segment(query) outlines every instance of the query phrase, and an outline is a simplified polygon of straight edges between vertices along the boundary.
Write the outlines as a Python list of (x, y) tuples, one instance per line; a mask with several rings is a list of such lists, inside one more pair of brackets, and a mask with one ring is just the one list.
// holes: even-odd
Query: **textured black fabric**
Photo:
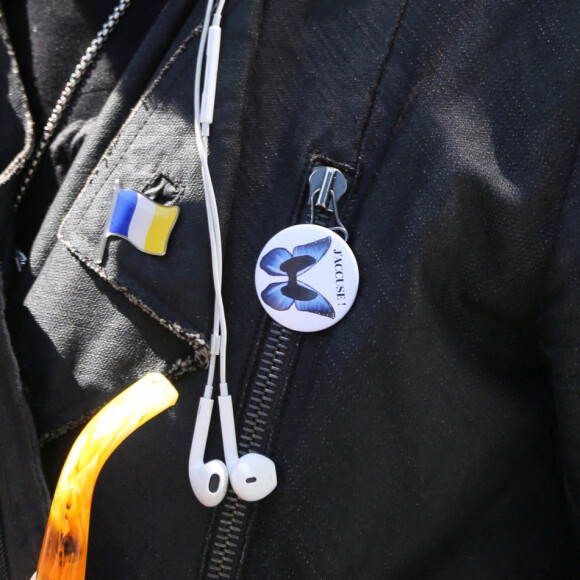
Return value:
[[(580, 12), (577, 1), (387, 0), (299, 2), (234, 0), (226, 5), (217, 104), (209, 145), (224, 240), (224, 296), (229, 326), (228, 368), (241, 449), (266, 452), (277, 464), (279, 487), (260, 503), (204, 509), (193, 497), (186, 472), (196, 409), (206, 378), (203, 368), (213, 308), (208, 237), (199, 163), (192, 131), (192, 87), (203, 7), (172, 1), (90, 127), (34, 239), (23, 309), (13, 313), (11, 332), (27, 399), (41, 442), (46, 474), (53, 480), (75, 434), (92, 412), (148, 369), (173, 374), (181, 397), (174, 408), (141, 429), (112, 455), (100, 477), (94, 497), (87, 578), (350, 578), (429, 579), (529, 578), (574, 579), (580, 575), (579, 525), (580, 477), (578, 382), (580, 376), (580, 192), (578, 151), (580, 131)], [(351, 312), (338, 325), (315, 334), (284, 333), (277, 355), (269, 356), (269, 342), (279, 331), (262, 310), (253, 287), (254, 261), (269, 238), (284, 227), (308, 220), (308, 174), (317, 164), (341, 168), (349, 189), (340, 208), (361, 273), (359, 294)], [(141, 254), (125, 240), (110, 238), (104, 264), (96, 263), (105, 212), (117, 177), (129, 188), (159, 191), (159, 184), (171, 184), (162, 194), (182, 209), (165, 258)], [(215, 415), (206, 458), (222, 456)], [(261, 384), (269, 388), (266, 404), (257, 408), (254, 397)]]
[[(0, 391), (0, 438), (2, 442), (0, 464), (0, 577), (5, 578), (28, 578), (32, 568), (30, 564), (37, 558), (39, 543), (42, 539), (50, 499), (41, 473), (39, 461), (39, 450), (31, 415), (21, 388), (18, 369), (13, 355), (5, 322), (3, 298), (0, 298), (0, 363), (2, 370), (2, 387)], [(3, 557), (6, 557), (6, 569), (3, 569)]]
[[(0, 578), (25, 578), (33, 568), (30, 563), (36, 559), (47, 513), (49, 498), (40, 465), (40, 455), (33, 420), (22, 389), (18, 367), (12, 348), (5, 320), (4, 284), (0, 282), (2, 289), (0, 303)], [(0, 171), (0, 234), (2, 261), (1, 270), (13, 268), (12, 257), (7, 250), (11, 227), (11, 203), (16, 187), (16, 172), (23, 162), (32, 144), (32, 126), (19, 78), (17, 66), (6, 35), (5, 22), (0, 18), (0, 60), (1, 64), (0, 117), (4, 137), (2, 147)]]
[[(120, 0), (103, 0), (96, 2), (85, 0), (4, 0), (3, 8), (28, 94), (33, 115), (40, 125), (46, 121), (74, 67)], [(150, 0), (139, 5), (138, 11), (131, 11), (123, 18), (122, 31), (107, 43), (100, 65), (93, 75), (92, 88), (83, 92), (83, 105), (76, 107), (78, 117), (89, 118), (98, 111), (167, 0)], [(98, 95), (89, 95), (92, 91)]]
[[(0, 18), (0, 62), (3, 73), (0, 83), (0, 123), (5, 137), (0, 157), (0, 174), (2, 178), (1, 185), (5, 184), (23, 162), (32, 144), (32, 121), (29, 114), (26, 99), (20, 77), (15, 56), (12, 48), (4, 19)], [(2, 199), (2, 205), (8, 203), (8, 196), (4, 195)], [(1, 216), (5, 215), (3, 210)]]
[[(3, 3), (3, 7), (24, 81), (37, 134), (41, 132), (61, 92), (78, 62), (117, 4), (118, 0), (94, 2), (87, 0), (35, 0), (19, 1), (12, 0)], [(83, 129), (84, 125), (96, 116), (167, 0), (149, 0), (134, 10), (129, 10), (123, 17), (115, 32), (107, 42), (83, 83), (83, 89), (73, 101), (61, 123), (51, 150), (39, 168), (39, 176), (32, 183), (19, 214), (18, 247), (27, 254), (42, 220), (87, 131)]]

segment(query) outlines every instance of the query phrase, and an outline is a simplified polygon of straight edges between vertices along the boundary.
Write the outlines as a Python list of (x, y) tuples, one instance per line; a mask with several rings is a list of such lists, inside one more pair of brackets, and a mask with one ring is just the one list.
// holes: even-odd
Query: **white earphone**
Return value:
[(255, 453), (249, 453), (241, 457), (238, 457), (232, 401), (231, 396), (220, 396), (218, 399), (226, 464), (216, 459), (204, 463), (204, 456), (214, 400), (201, 396), (189, 460), (189, 478), (194, 493), (200, 502), (207, 507), (214, 507), (222, 501), (227, 491), (228, 476), (234, 491), (239, 498), (248, 501), (258, 501), (273, 491), (277, 483), (275, 465), (268, 457)]
[(228, 469), (222, 461), (215, 459), (204, 463), (204, 456), (214, 401), (201, 396), (196, 420), (189, 460), (189, 476), (191, 485), (195, 495), (202, 504), (208, 507), (214, 507), (222, 501), (227, 491), (228, 483)]
[[(232, 401), (226, 381), (226, 357), (227, 329), (221, 292), (222, 264), (221, 236), (216, 199), (208, 163), (208, 144), (209, 130), (213, 117), (221, 37), (220, 22), (225, 0), (220, 0), (212, 19), (213, 0), (208, 0), (196, 66), (194, 97), (194, 129), (201, 165), (207, 211), (215, 295), (213, 331), (210, 352), (208, 379), (204, 393), (200, 400), (189, 459), (189, 477), (194, 494), (203, 505), (213, 507), (220, 503), (226, 494), (228, 481), (239, 498), (246, 501), (257, 501), (267, 496), (276, 487), (277, 481), (275, 465), (269, 458), (256, 453), (249, 453), (241, 457), (238, 453)], [(212, 396), (216, 361), (218, 355), (220, 359), (220, 395), (218, 399), (225, 463), (219, 460), (203, 462), (213, 406)], [(201, 87), (201, 73), (204, 63), (205, 52), (205, 75), (203, 99), (200, 99)]]

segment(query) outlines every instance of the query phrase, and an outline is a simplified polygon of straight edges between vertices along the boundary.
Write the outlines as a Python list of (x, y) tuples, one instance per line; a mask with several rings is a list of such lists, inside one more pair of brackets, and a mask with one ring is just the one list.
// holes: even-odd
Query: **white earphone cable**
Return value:
[[(206, 112), (202, 123), (208, 127), (202, 127), (201, 107), (201, 74), (208, 44), (208, 37), (212, 16), (213, 0), (209, 0), (207, 6), (197, 59), (195, 78), (194, 97), (194, 128), (197, 146), (200, 158), (207, 211), (215, 298), (213, 332), (207, 385), (203, 396), (210, 398), (212, 394), (216, 361), (218, 350), (220, 359), (220, 393), (223, 397), (228, 395), (226, 376), (226, 366), (227, 329), (223, 299), (221, 293), (222, 267), (222, 256), (221, 233), (216, 198), (208, 162), (208, 144), (209, 124), (213, 115), (213, 100), (211, 104), (211, 112), (208, 122)], [(212, 88), (215, 95), (215, 85), (217, 77), (217, 59), (216, 67), (206, 75), (204, 93)], [(219, 26), (225, 0), (221, 0), (213, 17), (214, 26)], [(217, 43), (217, 49), (214, 43), (213, 49), (219, 54), (219, 37)], [(206, 67), (209, 71), (210, 63), (206, 62)]]
[[(221, 291), (223, 262), (220, 226), (216, 198), (208, 162), (208, 147), (209, 127), (212, 122), (215, 98), (221, 34), (220, 22), (225, 0), (220, 0), (210, 27), (211, 16), (214, 0), (209, 0), (200, 42), (195, 75), (194, 98), (194, 130), (201, 166), (207, 213), (213, 278), (215, 294), (213, 331), (211, 343), (208, 379), (204, 393), (200, 400), (189, 459), (189, 476), (193, 491), (202, 504), (211, 507), (222, 501), (227, 490), (228, 480), (238, 497), (246, 501), (257, 501), (268, 495), (277, 485), (276, 467), (268, 457), (252, 452), (240, 457), (238, 453), (232, 399), (229, 395), (226, 379), (226, 362), (227, 330), (224, 307)], [(203, 461), (214, 401), (212, 396), (216, 359), (220, 356), (220, 394), (218, 400), (225, 464), (219, 460)], [(205, 64), (203, 96), (201, 92), (201, 71)]]

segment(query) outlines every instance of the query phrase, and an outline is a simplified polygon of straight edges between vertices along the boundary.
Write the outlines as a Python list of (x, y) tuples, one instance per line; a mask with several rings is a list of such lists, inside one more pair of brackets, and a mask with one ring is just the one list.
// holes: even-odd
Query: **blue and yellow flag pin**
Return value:
[(103, 234), (97, 263), (101, 263), (104, 257), (108, 237), (112, 235), (124, 238), (142, 252), (160, 256), (165, 255), (169, 238), (180, 211), (178, 206), (164, 206), (153, 201), (141, 193), (134, 190), (122, 188), (117, 180), (114, 187), (114, 193), (108, 217)]

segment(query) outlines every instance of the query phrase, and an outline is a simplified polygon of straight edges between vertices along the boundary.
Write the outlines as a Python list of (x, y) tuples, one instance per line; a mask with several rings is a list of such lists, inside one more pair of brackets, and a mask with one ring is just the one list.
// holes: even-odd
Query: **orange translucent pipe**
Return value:
[(94, 488), (98, 475), (106, 460), (125, 438), (147, 421), (176, 402), (178, 393), (165, 377), (158, 373), (150, 373), (129, 387), (107, 404), (85, 427), (75, 442), (68, 456), (60, 476), (53, 499), (36, 573), (37, 580), (83, 580), (85, 576), (91, 503)]

